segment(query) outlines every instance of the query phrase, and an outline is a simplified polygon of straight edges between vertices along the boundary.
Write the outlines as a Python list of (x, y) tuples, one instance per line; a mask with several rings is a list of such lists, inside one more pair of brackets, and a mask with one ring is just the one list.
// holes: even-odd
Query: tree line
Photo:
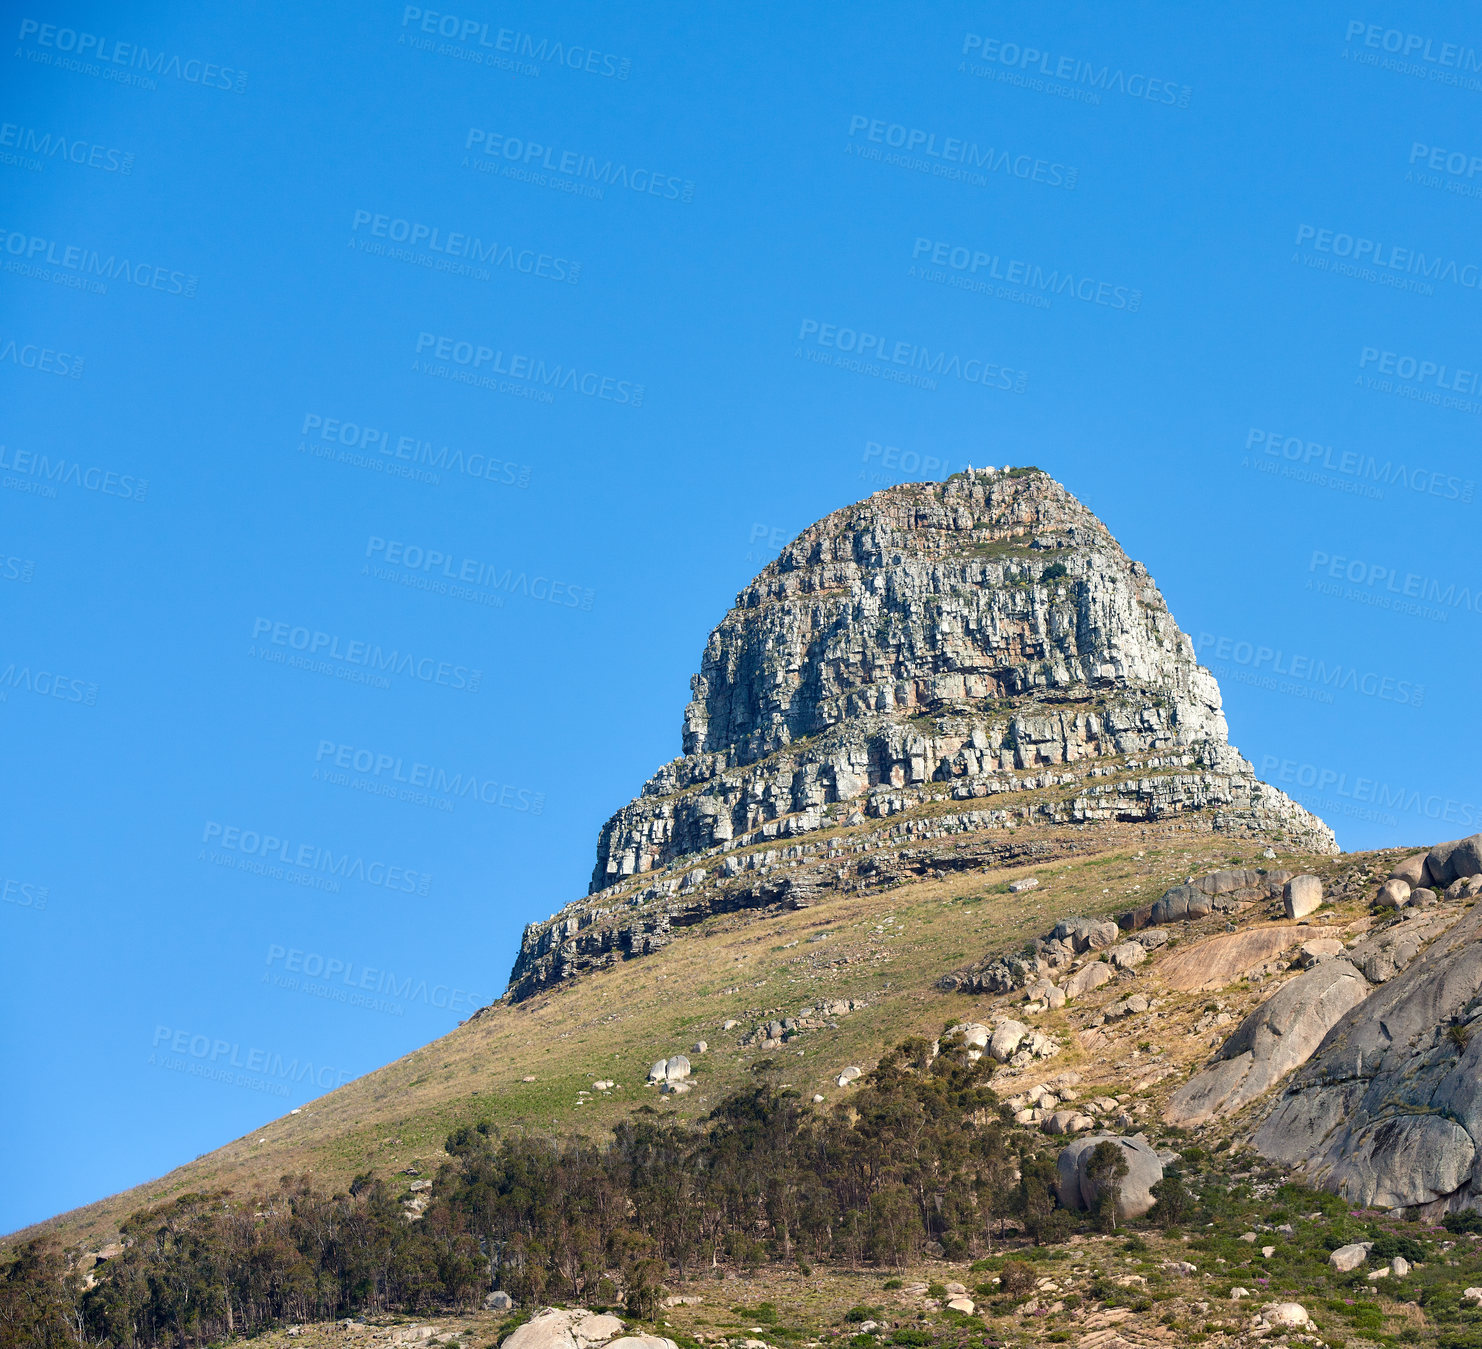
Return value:
[(383, 1178), (362, 1174), (343, 1193), (320, 1194), (305, 1177), (287, 1177), (269, 1194), (194, 1193), (133, 1214), (122, 1227), (122, 1251), (85, 1277), (76, 1255), (43, 1237), (18, 1247), (0, 1271), (0, 1349), (180, 1349), (277, 1325), (373, 1313), (471, 1309), (496, 1287), (525, 1303), (565, 1300), (653, 1315), (667, 1281), (713, 1268), (751, 1269), (768, 1262), (901, 1265), (928, 1252), (959, 1260), (989, 1252), (1011, 1222), (1037, 1242), (1059, 1240), (1074, 1220), (1054, 1200), (1054, 1152), (1036, 1153), (1030, 1137), (1009, 1127), (987, 1080), (993, 1060), (968, 1061), (959, 1044), (911, 1039), (896, 1047), (833, 1111), (818, 1111), (771, 1081), (772, 1063), (693, 1126), (644, 1106), (618, 1124), (610, 1141), (538, 1135), (479, 1124), (452, 1133), (423, 1218), (407, 1221), (397, 1191)]

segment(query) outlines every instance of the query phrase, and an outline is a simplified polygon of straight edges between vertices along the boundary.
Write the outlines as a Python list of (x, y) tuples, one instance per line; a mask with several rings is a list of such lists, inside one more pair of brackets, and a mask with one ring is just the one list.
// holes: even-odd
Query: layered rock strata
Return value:
[[(1308, 851), (1335, 851), (1333, 835), (1321, 821), (1255, 776), (1251, 766), (1229, 743), (1218, 691), (1143, 565), (1129, 559), (1097, 518), (1048, 475), (1028, 469), (957, 474), (947, 482), (896, 486), (828, 516), (799, 535), (744, 591), (708, 640), (683, 721), (682, 756), (663, 767), (601, 830), (589, 899), (527, 929), (510, 985), (516, 996), (664, 942), (670, 929), (724, 912), (872, 882), (871, 855), (915, 843), (1036, 824), (1083, 830), (1103, 824), (1187, 819), (1191, 827)], [(976, 864), (999, 850), (971, 842)]]

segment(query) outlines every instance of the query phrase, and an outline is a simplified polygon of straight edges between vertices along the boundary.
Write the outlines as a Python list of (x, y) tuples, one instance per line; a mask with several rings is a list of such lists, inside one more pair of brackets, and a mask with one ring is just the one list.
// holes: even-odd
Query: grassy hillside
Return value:
[[(320, 1188), (342, 1187), (364, 1170), (387, 1177), (411, 1167), (431, 1175), (450, 1129), (480, 1122), (602, 1135), (620, 1115), (640, 1105), (696, 1119), (767, 1057), (783, 1065), (775, 1079), (832, 1104), (847, 1091), (834, 1081), (845, 1066), (871, 1067), (884, 1048), (916, 1033), (935, 1037), (949, 1020), (982, 1019), (1023, 998), (972, 997), (939, 989), (940, 976), (989, 954), (1016, 950), (1065, 916), (1107, 914), (1150, 902), (1171, 884), (1222, 866), (1273, 866), (1314, 871), (1339, 887), (1396, 854), (1262, 860), (1256, 844), (1239, 845), (1176, 823), (1097, 828), (1098, 852), (1030, 867), (974, 872), (875, 893), (835, 896), (802, 910), (712, 918), (657, 953), (575, 981), (521, 1004), (496, 1003), (447, 1036), (152, 1182), (42, 1224), (65, 1242), (95, 1248), (110, 1240), (128, 1212), (190, 1191), (223, 1187), (239, 1193), (265, 1188), (287, 1173), (311, 1173)], [(1173, 942), (1145, 965), (1064, 1008), (1033, 1019), (1063, 1045), (1057, 1056), (1010, 1076), (1003, 1092), (1066, 1072), (1079, 1073), (1082, 1093), (1126, 1096), (1128, 1109), (1151, 1125), (1167, 1092), (1210, 1054), (1210, 1037), (1271, 990), (1246, 981), (1218, 994), (1164, 990), (1157, 973), (1160, 962), (1204, 932), (1224, 929), (1225, 915), (1181, 926)], [(851, 998), (867, 1005), (774, 1051), (737, 1044), (756, 1021), (788, 1016), (825, 998)], [(677, 1052), (690, 1053), (696, 1085), (688, 1095), (662, 1097), (644, 1082), (650, 1062)], [(1149, 1013), (1124, 1023), (1096, 1029), (1097, 1008), (1134, 990), (1155, 996)], [(1356, 890), (1326, 921), (1363, 921), (1368, 899)], [(1086, 839), (1083, 830), (1018, 830), (1020, 840)], [(1038, 889), (1012, 894), (1007, 882), (1033, 873)], [(1269, 907), (1253, 906), (1240, 925), (1269, 920)], [(593, 1091), (595, 1081), (615, 1081), (611, 1091)], [(702, 1038), (709, 1052), (690, 1052)]]

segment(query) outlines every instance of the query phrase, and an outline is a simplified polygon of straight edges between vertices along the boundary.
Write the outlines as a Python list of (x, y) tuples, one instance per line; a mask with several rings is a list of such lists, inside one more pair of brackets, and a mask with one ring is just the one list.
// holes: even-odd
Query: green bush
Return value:
[(1420, 1243), (1411, 1237), (1386, 1232), (1375, 1238), (1369, 1253), (1370, 1260), (1376, 1262), (1387, 1262), (1398, 1256), (1413, 1264), (1423, 1262), (1426, 1257), (1426, 1251)]
[(904, 1327), (893, 1334), (890, 1342), (895, 1345), (912, 1346), (919, 1349), (932, 1343), (931, 1335), (924, 1331)]

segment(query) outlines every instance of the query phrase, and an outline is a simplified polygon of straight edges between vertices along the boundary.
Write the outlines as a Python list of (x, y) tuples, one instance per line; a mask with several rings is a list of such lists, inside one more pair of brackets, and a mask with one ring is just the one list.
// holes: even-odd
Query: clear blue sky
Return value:
[[(987, 6), (679, 7), (621, 16), (606, 6), (459, 3), (457, 13), (395, 5), (205, 5), (186, 15), (94, 5), (10, 5), (0, 102), (0, 722), (7, 779), (2, 848), (4, 1230), (158, 1174), (434, 1037), (502, 989), (522, 926), (585, 892), (599, 824), (679, 747), (680, 715), (707, 631), (781, 542), (824, 513), (887, 484), (984, 463), (1038, 463), (1086, 501), (1151, 572), (1222, 682), (1234, 742), (1328, 818), (1347, 847), (1431, 841), (1476, 829), (1482, 792), (1466, 732), (1476, 721), (1482, 401), (1482, 24), (1453, 5)], [(344, 870), (338, 892), (304, 885), (327, 856)], [(189, 1071), (240, 1063), (247, 1086)]]

